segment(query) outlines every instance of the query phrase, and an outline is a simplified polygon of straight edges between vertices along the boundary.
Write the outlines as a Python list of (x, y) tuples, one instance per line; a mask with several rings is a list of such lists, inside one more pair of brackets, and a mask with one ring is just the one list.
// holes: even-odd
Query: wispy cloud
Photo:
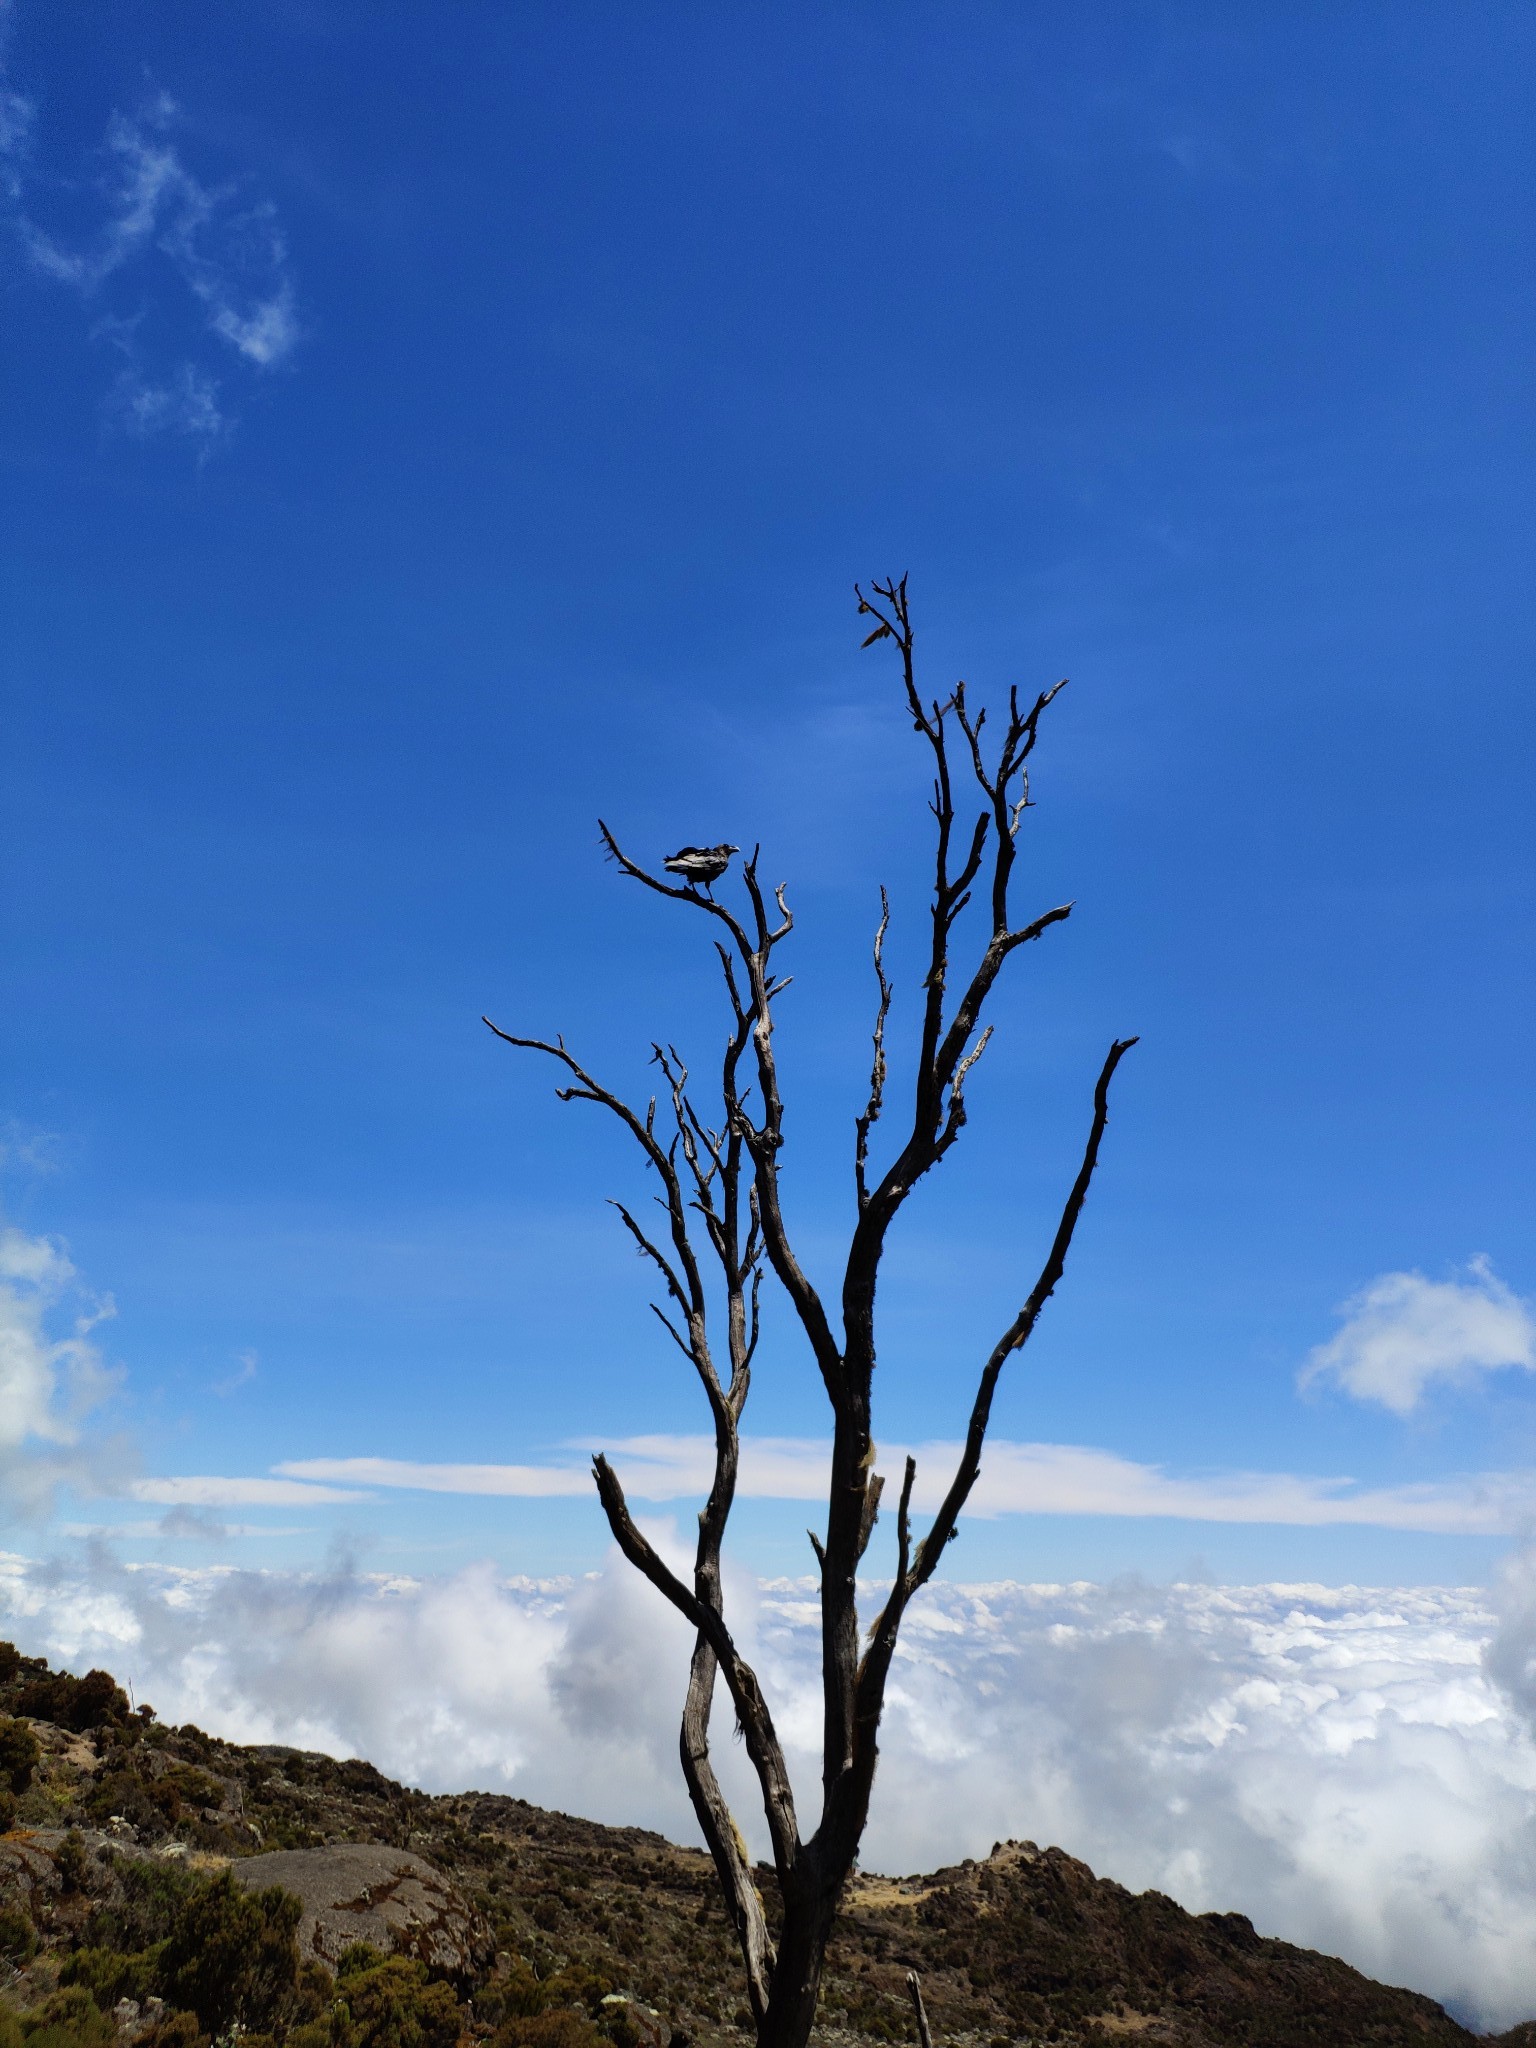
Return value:
[[(1132, 1888), (1155, 1887), (1193, 1908), (1247, 1911), (1263, 1931), (1342, 1954), (1367, 1971), (1450, 2000), (1484, 2025), (1507, 2025), (1536, 2009), (1536, 1749), (1522, 1712), (1483, 1662), (1498, 1621), (1476, 1589), (934, 1584), (913, 1607), (891, 1679), (866, 1859), (869, 1868), (910, 1872), (976, 1854), (1007, 1835), (1057, 1842)], [(690, 1648), (686, 1628), (622, 1560), (577, 1581), (504, 1580), (486, 1565), (434, 1579), (120, 1566), (101, 1548), (79, 1567), (43, 1567), (0, 1555), (0, 1616), (25, 1648), (113, 1669), (162, 1712), (246, 1741), (283, 1741), (369, 1758), (391, 1773), (438, 1790), (497, 1789), (571, 1811), (697, 1838), (676, 1768), (677, 1724)], [(811, 1581), (733, 1582), (741, 1642), (763, 1682), (806, 1797), (818, 1780), (820, 1627)], [(720, 1766), (757, 1845), (749, 1772), (720, 1709)]]
[(227, 1397), (256, 1378), (258, 1371), (258, 1356), (254, 1350), (248, 1349), (238, 1354), (235, 1371), (213, 1384), (213, 1391), (221, 1397)]
[[(262, 372), (289, 359), (299, 338), (295, 288), (286, 241), (273, 204), (244, 195), (236, 184), (208, 184), (189, 167), (176, 138), (180, 111), (168, 94), (155, 93), (131, 114), (114, 113), (83, 178), (53, 178), (40, 164), (34, 107), (4, 76), (6, 7), (0, 9), (0, 184), (15, 233), (35, 273), (75, 292), (98, 313), (89, 331), (123, 359), (105, 403), (109, 417), (135, 436), (175, 433), (207, 450), (228, 431), (232, 417), (220, 380), (192, 350), (177, 349), (172, 336), (191, 311), (197, 333), (224, 346), (226, 361)], [(68, 234), (39, 218), (66, 190), (73, 200), (88, 192), (94, 217)], [(173, 280), (179, 290), (167, 296), (162, 285)]]
[(61, 1141), (57, 1134), (24, 1125), (17, 1120), (11, 1119), (0, 1125), (0, 1174), (39, 1177), (51, 1175), (58, 1170)]
[[(1368, 1488), (1348, 1479), (1244, 1471), (1179, 1475), (1093, 1447), (1000, 1441), (990, 1444), (967, 1512), (980, 1518), (1009, 1514), (1089, 1515), (1315, 1527), (1361, 1525), (1447, 1534), (1512, 1534), (1536, 1506), (1536, 1477), (1524, 1474), (1485, 1474), (1411, 1486)], [(585, 1464), (439, 1464), (376, 1458), (325, 1458), (283, 1462), (274, 1471), (297, 1480), (442, 1493), (542, 1498), (588, 1494), (593, 1484)], [(712, 1477), (713, 1441), (701, 1435), (652, 1435), (625, 1439), (605, 1446), (631, 1496), (664, 1503), (706, 1494)], [(749, 1438), (743, 1440), (739, 1492), (746, 1498), (814, 1501), (825, 1495), (828, 1451), (817, 1439)], [(956, 1442), (929, 1442), (912, 1448), (919, 1467), (914, 1503), (922, 1511), (935, 1510), (960, 1454)], [(895, 1444), (881, 1447), (883, 1468), (898, 1472), (909, 1447)]]
[(143, 1519), (112, 1524), (99, 1521), (65, 1521), (53, 1524), (53, 1532), (62, 1537), (94, 1545), (117, 1543), (162, 1545), (167, 1542), (222, 1543), (235, 1538), (258, 1537), (264, 1542), (277, 1538), (314, 1538), (315, 1530), (313, 1522), (289, 1526), (228, 1522), (208, 1511), (177, 1506), (158, 1519)]
[(135, 438), (146, 439), (163, 432), (183, 436), (206, 450), (223, 435), (229, 423), (220, 405), (220, 390), (217, 381), (188, 362), (179, 366), (163, 384), (151, 380), (129, 350), (130, 361), (120, 372), (108, 395), (105, 407), (107, 414)]
[(14, 0), (0, 0), (0, 191), (12, 198), (19, 196), (19, 181), (16, 166), (24, 158), (29, 146), (34, 110), (31, 101), (11, 87), (6, 70), (9, 39), (14, 20)]
[[(428, 1463), (369, 1457), (350, 1457), (285, 1461), (272, 1468), (276, 1473), (304, 1481), (340, 1480), (355, 1485), (449, 1494), (529, 1498), (566, 1497), (591, 1492), (592, 1482), (588, 1469), (575, 1465)], [(687, 1447), (676, 1466), (668, 1469), (658, 1485), (646, 1471), (633, 1489), (642, 1499), (671, 1499), (693, 1489), (689, 1473), (694, 1438), (670, 1440)]]
[(278, 1506), (284, 1507), (352, 1503), (369, 1497), (360, 1490), (306, 1483), (290, 1478), (240, 1477), (189, 1475), (145, 1478), (132, 1481), (125, 1490), (130, 1498), (149, 1504), (191, 1508)]
[(1495, 1275), (1487, 1258), (1472, 1259), (1463, 1278), (1435, 1283), (1414, 1270), (1380, 1275), (1339, 1309), (1344, 1323), (1332, 1340), (1314, 1350), (1300, 1376), (1303, 1387), (1330, 1381), (1356, 1400), (1378, 1404), (1403, 1417), (1416, 1411), (1433, 1385), (1469, 1386), (1490, 1372), (1511, 1368), (1536, 1369), (1536, 1322), (1530, 1307)]

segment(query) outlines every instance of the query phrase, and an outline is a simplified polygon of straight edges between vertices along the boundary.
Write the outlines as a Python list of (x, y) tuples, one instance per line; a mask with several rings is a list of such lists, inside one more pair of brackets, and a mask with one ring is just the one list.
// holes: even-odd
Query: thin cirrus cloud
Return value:
[(1436, 1282), (1413, 1270), (1381, 1275), (1341, 1306), (1342, 1326), (1333, 1338), (1313, 1351), (1299, 1378), (1303, 1387), (1332, 1383), (1357, 1401), (1377, 1404), (1404, 1418), (1416, 1411), (1434, 1386), (1469, 1387), (1491, 1372), (1513, 1368), (1536, 1371), (1536, 1321), (1529, 1305), (1499, 1279), (1484, 1256), (1472, 1259), (1462, 1278)]
[[(133, 435), (178, 434), (206, 454), (232, 425), (233, 412), (221, 378), (206, 360), (207, 339), (223, 344), (218, 366), (265, 372), (286, 361), (299, 340), (295, 287), (286, 242), (273, 204), (244, 198), (234, 186), (209, 184), (190, 170), (174, 137), (180, 111), (168, 94), (155, 94), (130, 115), (114, 112), (84, 181), (51, 179), (38, 163), (33, 103), (3, 76), (4, 34), (13, 10), (0, 0), (0, 186), (14, 231), (35, 273), (77, 293), (92, 313), (91, 337), (112, 349), (120, 364), (106, 400), (108, 415)], [(37, 215), (59, 192), (83, 184), (94, 201), (94, 218), (68, 235), (44, 226)]]
[(190, 1509), (236, 1507), (291, 1507), (354, 1503), (369, 1497), (364, 1492), (349, 1488), (307, 1483), (293, 1478), (189, 1475), (136, 1479), (125, 1488), (129, 1498), (147, 1504)]
[[(1182, 1476), (1093, 1447), (1001, 1441), (990, 1445), (967, 1511), (978, 1518), (1020, 1513), (1181, 1519), (1216, 1523), (1378, 1527), (1441, 1534), (1515, 1534), (1536, 1506), (1536, 1483), (1522, 1474), (1482, 1474), (1432, 1483), (1372, 1489), (1349, 1480), (1278, 1473), (1236, 1472)], [(273, 1470), (293, 1481), (452, 1494), (544, 1498), (587, 1494), (593, 1484), (586, 1466), (573, 1463), (499, 1465), (435, 1463), (356, 1457), (286, 1461)], [(620, 1440), (608, 1449), (628, 1492), (637, 1499), (664, 1503), (706, 1493), (712, 1476), (713, 1440), (701, 1435), (651, 1435)], [(816, 1500), (825, 1494), (827, 1446), (816, 1439), (750, 1438), (743, 1440), (739, 1494), (749, 1499)], [(936, 1508), (960, 1453), (959, 1444), (933, 1441), (915, 1448), (919, 1474), (913, 1498), (920, 1511)], [(883, 1449), (883, 1463), (898, 1471), (907, 1449), (893, 1444)]]

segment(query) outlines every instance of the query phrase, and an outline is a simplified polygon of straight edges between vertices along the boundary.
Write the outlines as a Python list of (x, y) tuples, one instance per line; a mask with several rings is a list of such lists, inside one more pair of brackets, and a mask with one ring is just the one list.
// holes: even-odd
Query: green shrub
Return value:
[(186, 1900), (208, 1880), (174, 1862), (115, 1857), (112, 1866), (117, 1879), (117, 1895), (95, 1908), (82, 1934), (88, 1945), (128, 1952), (140, 1951), (166, 1939)]
[(603, 1999), (618, 1988), (612, 1977), (599, 1966), (577, 1961), (542, 1977), (521, 1956), (476, 2001), (476, 2011), (492, 2022), (532, 2019), (555, 2008), (577, 2009), (593, 2014), (599, 2013)]
[[(296, 1938), (302, 1902), (274, 1887), (252, 1894), (240, 1888), (228, 1870), (210, 1879), (161, 1862), (116, 1860), (121, 1896), (97, 1908), (86, 1925), (86, 1942), (65, 1963), (62, 1976), (108, 2010), (121, 1998), (161, 1997), (174, 2010), (195, 2016), (195, 2031), (221, 2036), (233, 2027), (278, 2034), (322, 2012), (330, 1996), (330, 1979), (315, 1963), (301, 1965)], [(176, 2036), (148, 2048), (187, 2048), (184, 2026)]]
[(325, 2014), (289, 2033), (287, 2048), (456, 2048), (464, 2032), (465, 2015), (447, 1984), (432, 1981), (424, 1964), (396, 1956), (353, 1971), (338, 1981), (336, 1997)]
[(130, 1770), (116, 1768), (104, 1771), (89, 1788), (84, 1801), (84, 1810), (89, 1821), (99, 1828), (119, 1815), (140, 1831), (147, 1826), (157, 1830), (163, 1819), (150, 1800), (143, 1780)]
[(26, 1790), (42, 1752), (37, 1736), (24, 1719), (0, 1716), (0, 1778), (12, 1793), (19, 1795)]
[(186, 1807), (199, 1809), (222, 1806), (223, 1789), (218, 1780), (193, 1765), (177, 1763), (151, 1781), (148, 1788), (151, 1796), (172, 1821), (179, 1819)]
[[(186, 2012), (168, 2011), (147, 2029), (136, 2036), (134, 2048), (208, 2048), (208, 2036), (201, 2031), (194, 2015)], [(255, 2044), (265, 2039), (268, 2048), (275, 2048), (270, 2037), (247, 2035), (241, 2037), (241, 2048), (255, 2048)]]
[(61, 1985), (82, 1987), (101, 2010), (109, 2012), (124, 1997), (141, 2003), (158, 1992), (159, 1948), (152, 1948), (132, 1953), (84, 1945), (66, 1957), (59, 1972)]
[(15, 1964), (24, 1964), (35, 1954), (38, 1946), (37, 1931), (29, 1915), (17, 1905), (0, 1905), (0, 1956)]
[(116, 2029), (112, 2020), (98, 2008), (88, 1992), (78, 1986), (55, 1991), (40, 2006), (21, 2016), (21, 2031), (25, 2048), (107, 2048), (115, 2041)]
[(343, 1981), (350, 1977), (379, 1966), (388, 1960), (387, 1954), (365, 1940), (348, 1945), (336, 1962), (336, 1973), (338, 1981)]
[(285, 2022), (298, 1985), (299, 1957), (295, 1933), (303, 1910), (299, 1899), (273, 1886), (254, 1894), (242, 1890), (227, 1870), (190, 1893), (177, 1911), (160, 1960), (161, 1993), (171, 2004), (194, 2013), (209, 2034), (221, 2034), (234, 2024), (265, 2030)]
[(49, 1674), (30, 1680), (22, 1689), (17, 1702), (19, 1713), (32, 1718), (46, 1720), (77, 1733), (127, 1721), (131, 1710), (126, 1696), (108, 1673), (95, 1668), (80, 1679), (67, 1673)]
[(290, 2025), (294, 2026), (311, 2021), (324, 2013), (333, 2001), (335, 1988), (331, 1974), (317, 1959), (305, 1958), (300, 1965)]
[(83, 1839), (77, 1830), (70, 1829), (53, 1857), (64, 1891), (68, 1894), (77, 1893), (84, 1889), (89, 1866), (89, 1860)]
[(188, 1813), (221, 1806), (224, 1791), (217, 1780), (193, 1765), (175, 1764), (158, 1775), (142, 1774), (120, 1753), (111, 1767), (102, 1773), (86, 1796), (86, 1814), (99, 1825), (119, 1814), (142, 1832), (160, 1834), (179, 1823)]
[(568, 2008), (554, 2008), (531, 2016), (510, 2018), (503, 2023), (492, 2037), (491, 2048), (607, 2048), (606, 2038), (589, 2019)]
[(497, 2017), (516, 2018), (532, 2017), (543, 2010), (548, 2001), (545, 1985), (535, 1974), (526, 1961), (519, 1957), (508, 1972), (496, 1983), (490, 1995), (497, 2002)]

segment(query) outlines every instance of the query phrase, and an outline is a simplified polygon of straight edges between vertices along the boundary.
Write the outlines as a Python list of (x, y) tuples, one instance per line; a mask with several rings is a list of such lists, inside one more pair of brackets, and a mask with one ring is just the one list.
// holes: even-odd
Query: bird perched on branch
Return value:
[(740, 849), (736, 846), (723, 843), (712, 847), (685, 846), (663, 860), (665, 870), (684, 879), (689, 885), (708, 887), (726, 871), (732, 855)]

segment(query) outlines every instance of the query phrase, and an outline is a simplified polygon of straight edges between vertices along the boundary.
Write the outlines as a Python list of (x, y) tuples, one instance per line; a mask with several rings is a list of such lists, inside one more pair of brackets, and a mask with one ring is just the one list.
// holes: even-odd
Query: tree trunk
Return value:
[(758, 2032), (758, 2048), (806, 2048), (816, 2018), (820, 1981), (828, 1942), (842, 1886), (829, 1889), (817, 1877), (804, 1893), (787, 1900), (767, 2008)]

